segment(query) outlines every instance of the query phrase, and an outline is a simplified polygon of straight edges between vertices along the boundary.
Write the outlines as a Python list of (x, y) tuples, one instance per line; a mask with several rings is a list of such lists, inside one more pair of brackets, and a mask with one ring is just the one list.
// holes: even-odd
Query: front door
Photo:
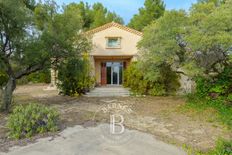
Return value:
[(106, 79), (107, 77), (107, 84), (114, 85), (118, 85), (122, 84), (122, 75), (123, 63), (119, 62), (106, 62), (106, 73), (107, 71), (106, 75), (107, 73)]

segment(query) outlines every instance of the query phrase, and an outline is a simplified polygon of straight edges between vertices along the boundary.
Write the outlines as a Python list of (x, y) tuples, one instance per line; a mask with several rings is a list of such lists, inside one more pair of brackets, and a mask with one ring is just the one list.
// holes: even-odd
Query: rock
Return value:
[(195, 129), (197, 130), (193, 130), (192, 133), (195, 134), (203, 134), (204, 132), (204, 131), (200, 129)]
[(180, 141), (183, 142), (187, 141), (186, 140), (186, 138), (182, 136), (178, 135), (173, 136)]

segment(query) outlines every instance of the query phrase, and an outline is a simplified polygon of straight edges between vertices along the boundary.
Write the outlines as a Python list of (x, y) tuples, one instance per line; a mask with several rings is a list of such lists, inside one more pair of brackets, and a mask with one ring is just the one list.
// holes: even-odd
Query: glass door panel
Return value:
[(119, 83), (121, 86), (122, 82), (122, 74), (123, 66), (121, 65), (119, 69)]
[(111, 76), (111, 66), (107, 66), (107, 84), (111, 84), (112, 79)]
[(112, 73), (113, 79), (112, 84), (119, 84), (119, 66), (116, 64), (115, 63), (112, 67), (113, 69), (112, 68)]
[(122, 77), (123, 63), (119, 62), (106, 62), (107, 78), (107, 84), (112, 84), (117, 85), (122, 84)]

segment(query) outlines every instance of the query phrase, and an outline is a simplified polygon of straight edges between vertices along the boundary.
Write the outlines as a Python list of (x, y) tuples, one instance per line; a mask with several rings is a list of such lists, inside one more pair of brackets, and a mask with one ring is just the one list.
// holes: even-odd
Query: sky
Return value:
[[(116, 12), (119, 15), (124, 19), (125, 24), (127, 24), (133, 16), (134, 14), (138, 13), (138, 9), (142, 7), (143, 7), (144, 1), (145, 0), (56, 0), (56, 2), (60, 5), (64, 4), (68, 4), (72, 2), (77, 2), (77, 3), (81, 1), (88, 2), (90, 5), (94, 3), (99, 2), (103, 4), (108, 10)], [(190, 8), (191, 4), (196, 2), (198, 0), (164, 0), (164, 1), (166, 5), (166, 9), (170, 10), (173, 9), (183, 9), (187, 10)]]

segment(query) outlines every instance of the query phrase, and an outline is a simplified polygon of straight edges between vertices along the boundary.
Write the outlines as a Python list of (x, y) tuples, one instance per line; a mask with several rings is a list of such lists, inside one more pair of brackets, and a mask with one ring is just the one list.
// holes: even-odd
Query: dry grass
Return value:
[[(127, 127), (135, 129), (152, 134), (164, 141), (174, 143), (181, 145), (186, 144), (196, 149), (206, 150), (214, 147), (215, 142), (218, 137), (222, 137), (226, 139), (232, 137), (232, 132), (225, 130), (223, 126), (214, 121), (215, 112), (212, 108), (201, 112), (190, 109), (184, 109), (185, 101), (183, 97), (149, 97), (151, 96), (143, 97), (135, 97), (113, 98), (97, 98), (75, 97), (59, 96), (57, 91), (48, 91), (44, 90), (47, 86), (42, 84), (40, 85), (30, 85), (18, 87), (14, 95), (14, 105), (32, 102), (36, 102), (57, 108), (60, 113), (61, 119), (61, 130), (68, 126), (81, 125), (85, 126), (87, 122), (91, 121), (97, 109), (104, 105), (109, 104), (105, 101), (110, 101), (114, 100), (116, 103), (120, 103), (126, 105), (131, 106), (136, 115), (128, 117)], [(0, 127), (0, 147), (5, 149), (16, 144), (6, 140), (6, 130)], [(102, 120), (107, 120), (105, 115), (99, 114), (94, 120), (98, 122), (105, 122)], [(1, 114), (0, 117), (0, 123), (3, 127), (6, 122), (2, 119), (8, 116)], [(7, 145), (8, 143), (12, 143), (12, 145)]]

